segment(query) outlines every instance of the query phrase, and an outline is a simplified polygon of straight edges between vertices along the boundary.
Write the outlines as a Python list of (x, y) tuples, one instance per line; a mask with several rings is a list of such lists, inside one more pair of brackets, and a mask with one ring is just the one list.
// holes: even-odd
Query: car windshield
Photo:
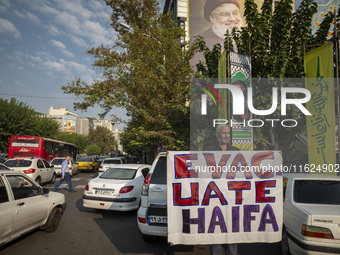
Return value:
[(91, 158), (81, 158), (77, 161), (80, 162), (91, 162), (94, 160)]
[(318, 204), (325, 204), (340, 205), (340, 195), (339, 197), (340, 189), (340, 181), (324, 180), (296, 180), (294, 186), (294, 198), (295, 202), (299, 203)]
[(9, 169), (5, 166), (1, 164), (0, 165), (0, 170), (7, 170)]
[(26, 160), (19, 159), (15, 160), (7, 160), (5, 163), (6, 166), (9, 167), (27, 167), (31, 166), (32, 162), (31, 160)]
[(104, 179), (110, 179), (125, 180), (129, 180), (134, 179), (135, 176), (137, 171), (136, 169), (132, 169), (116, 168), (110, 168), (102, 174), (99, 178)]
[(62, 165), (62, 164), (64, 160), (65, 159), (61, 159), (57, 158), (59, 159), (54, 159), (51, 161), (51, 165)]
[(121, 164), (121, 161), (118, 159), (111, 159), (103, 161), (103, 164)]
[(167, 158), (163, 156), (160, 156), (158, 160), (154, 170), (151, 176), (151, 178), (150, 183), (155, 184), (166, 184), (167, 182)]

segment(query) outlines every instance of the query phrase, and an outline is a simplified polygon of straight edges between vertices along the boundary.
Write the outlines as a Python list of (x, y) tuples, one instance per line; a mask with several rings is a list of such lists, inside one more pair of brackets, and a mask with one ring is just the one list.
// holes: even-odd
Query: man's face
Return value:
[(68, 156), (64, 159), (67, 161), (70, 161), (70, 156)]
[(220, 127), (218, 132), (216, 134), (217, 139), (220, 145), (221, 144), (228, 144), (230, 140), (230, 128), (226, 126), (221, 126), (223, 127)]
[(210, 17), (210, 20), (212, 24), (213, 30), (217, 32), (219, 37), (223, 36), (223, 39), (227, 30), (231, 31), (235, 26), (239, 29), (243, 26), (243, 22), (241, 16), (239, 8), (234, 4), (223, 4), (216, 8), (212, 13)]

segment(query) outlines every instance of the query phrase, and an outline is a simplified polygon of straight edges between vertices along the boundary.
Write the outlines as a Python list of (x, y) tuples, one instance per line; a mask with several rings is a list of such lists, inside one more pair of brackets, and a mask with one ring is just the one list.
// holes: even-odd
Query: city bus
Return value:
[(44, 159), (49, 162), (56, 157), (63, 157), (69, 155), (74, 158), (76, 158), (77, 148), (75, 144), (64, 142), (46, 138), (33, 136), (11, 136), (9, 145), (8, 154), (8, 159), (16, 157), (39, 157)]

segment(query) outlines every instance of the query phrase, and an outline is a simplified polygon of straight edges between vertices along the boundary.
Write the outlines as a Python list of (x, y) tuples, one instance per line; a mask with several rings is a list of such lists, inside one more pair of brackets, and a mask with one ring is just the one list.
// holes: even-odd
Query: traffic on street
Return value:
[[(80, 173), (72, 177), (73, 187), (78, 191), (75, 193), (69, 193), (66, 182), (61, 185), (58, 192), (65, 195), (67, 207), (60, 221), (58, 229), (52, 233), (36, 230), (25, 235), (1, 247), (0, 252), (2, 255), (25, 254), (29, 255), (44, 254), (54, 255), (65, 254), (100, 254), (104, 255), (115, 254), (209, 254), (209, 246), (186, 246), (182, 245), (178, 246), (170, 246), (167, 242), (166, 238), (161, 238), (153, 243), (148, 243), (144, 242), (137, 225), (137, 210), (128, 212), (101, 210), (84, 208), (82, 196), (86, 186), (89, 181), (97, 177), (98, 173)], [(280, 254), (280, 243), (274, 244), (245, 244), (239, 245), (239, 255), (265, 255)], [(52, 189), (54, 184), (47, 184), (42, 187)]]

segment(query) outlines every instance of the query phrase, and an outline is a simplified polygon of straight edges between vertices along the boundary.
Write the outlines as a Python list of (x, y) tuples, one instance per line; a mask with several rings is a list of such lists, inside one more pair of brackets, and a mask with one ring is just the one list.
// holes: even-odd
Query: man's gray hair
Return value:
[(223, 127), (228, 127), (230, 131), (230, 126), (226, 124), (217, 124), (216, 127), (215, 133), (219, 133), (222, 126)]

